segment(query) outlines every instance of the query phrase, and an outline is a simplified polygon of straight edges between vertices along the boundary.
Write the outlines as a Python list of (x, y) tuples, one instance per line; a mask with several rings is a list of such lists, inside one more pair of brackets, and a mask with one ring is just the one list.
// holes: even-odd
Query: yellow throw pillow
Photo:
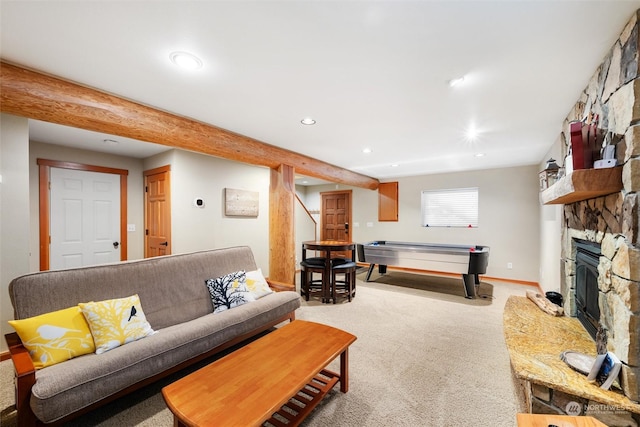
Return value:
[(23, 344), (30, 354), (36, 369), (38, 369), (68, 360), (77, 356), (94, 352), (95, 346), (89, 327), (79, 307), (75, 306), (65, 309), (21, 320), (10, 320), (9, 324), (15, 329)]
[(125, 298), (108, 300), (97, 302), (81, 303), (79, 305), (89, 325), (95, 344), (97, 355), (117, 347), (136, 340), (146, 337), (155, 333), (147, 321), (141, 306), (138, 294)]

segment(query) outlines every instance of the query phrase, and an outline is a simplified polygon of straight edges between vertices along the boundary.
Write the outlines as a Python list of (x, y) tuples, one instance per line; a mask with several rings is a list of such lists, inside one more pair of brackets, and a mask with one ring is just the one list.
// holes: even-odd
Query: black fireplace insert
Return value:
[(595, 243), (582, 240), (575, 239), (576, 251), (576, 273), (575, 278), (576, 282), (575, 295), (575, 300), (577, 313), (577, 317), (590, 335), (595, 340), (600, 321), (600, 311), (598, 301), (599, 292), (598, 287), (598, 270), (599, 258), (601, 254), (600, 245)]

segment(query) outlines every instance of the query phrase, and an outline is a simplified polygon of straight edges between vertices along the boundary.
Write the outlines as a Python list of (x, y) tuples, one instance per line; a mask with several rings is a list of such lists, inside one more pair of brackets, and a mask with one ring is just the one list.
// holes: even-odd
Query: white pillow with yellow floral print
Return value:
[(68, 308), (28, 318), (17, 320), (8, 320), (9, 324), (15, 329), (23, 344), (28, 351), (36, 369), (40, 369), (85, 354), (92, 353), (96, 350), (89, 326), (78, 306)]
[(253, 295), (255, 299), (258, 299), (269, 294), (273, 292), (263, 275), (261, 268), (257, 270), (246, 272), (245, 284), (248, 289)]
[(97, 302), (81, 303), (79, 305), (90, 327), (96, 347), (96, 354), (100, 354), (117, 347), (136, 340), (146, 337), (155, 333), (147, 321), (141, 306), (138, 294), (125, 298), (108, 300)]

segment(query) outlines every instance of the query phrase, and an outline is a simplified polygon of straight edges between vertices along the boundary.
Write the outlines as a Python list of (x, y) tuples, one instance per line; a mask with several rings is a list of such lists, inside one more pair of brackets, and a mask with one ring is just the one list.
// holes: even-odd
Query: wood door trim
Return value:
[(164, 166), (159, 167), (152, 169), (146, 170), (142, 173), (145, 177), (151, 175), (157, 174), (159, 173), (170, 172), (171, 168), (171, 166), (170, 165), (166, 165)]
[(50, 168), (53, 167), (64, 169), (115, 174), (120, 176), (120, 245), (121, 261), (127, 260), (127, 252), (128, 248), (127, 237), (127, 182), (128, 170), (72, 162), (43, 159), (38, 158), (37, 163), (39, 167), (39, 207), (40, 271), (50, 270), (50, 199), (49, 194), (50, 184)]
[(37, 164), (47, 166), (60, 168), (65, 169), (70, 169), (84, 171), (96, 172), (113, 174), (124, 175), (128, 175), (128, 170), (94, 165), (90, 165), (79, 163), (64, 161), (60, 161), (44, 159), (37, 159)]
[(41, 165), (38, 159), (39, 171), (39, 247), (40, 271), (49, 270), (50, 262), (50, 221), (49, 214), (50, 210), (49, 205), (49, 183), (50, 167), (42, 164)]
[(352, 190), (334, 190), (336, 191), (320, 192), (321, 201), (320, 206), (321, 207), (320, 218), (321, 225), (320, 226), (320, 239), (325, 241), (325, 232), (324, 215), (322, 211), (324, 203), (322, 202), (325, 195), (344, 194), (348, 195), (349, 216), (348, 214), (349, 234), (349, 242), (353, 242), (352, 235)]

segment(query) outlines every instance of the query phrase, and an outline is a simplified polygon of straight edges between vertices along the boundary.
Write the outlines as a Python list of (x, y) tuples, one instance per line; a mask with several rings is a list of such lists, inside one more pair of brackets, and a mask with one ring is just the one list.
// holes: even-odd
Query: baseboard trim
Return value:
[(542, 291), (538, 282), (526, 281), (514, 279), (501, 278), (488, 276), (482, 276), (484, 279), (489, 280), (502, 281), (520, 285), (530, 286), (535, 287), (539, 290)]
[(10, 359), (10, 353), (7, 351), (0, 353), (0, 362), (3, 361)]

